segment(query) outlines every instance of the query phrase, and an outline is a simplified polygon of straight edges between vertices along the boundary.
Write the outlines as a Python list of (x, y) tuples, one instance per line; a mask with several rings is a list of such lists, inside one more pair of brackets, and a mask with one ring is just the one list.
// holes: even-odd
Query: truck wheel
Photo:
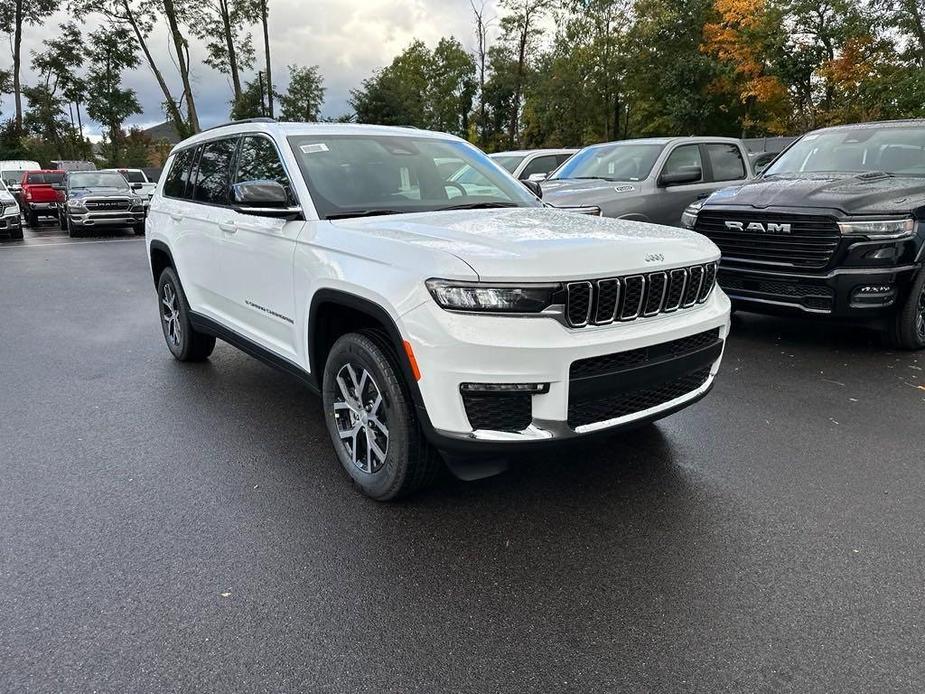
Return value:
[(907, 350), (917, 350), (925, 348), (925, 268), (918, 273), (912, 284), (911, 289), (904, 303), (900, 308), (895, 317), (890, 332), (891, 343), (897, 348)]
[(10, 236), (11, 240), (21, 240), (24, 238), (22, 226), (18, 227), (10, 231)]
[(168, 349), (178, 361), (203, 361), (214, 351), (215, 337), (196, 331), (189, 320), (189, 306), (176, 272), (168, 267), (161, 273), (158, 283), (158, 304), (163, 332)]
[(34, 229), (39, 226), (38, 215), (32, 210), (27, 210), (26, 215), (27, 225)]
[(65, 214), (64, 221), (64, 229), (68, 234), (69, 238), (77, 238), (83, 235), (83, 231), (73, 224), (69, 216)]
[(322, 395), (326, 423), (337, 455), (347, 473), (364, 494), (376, 500), (385, 501), (407, 495), (431, 483), (439, 472), (441, 461), (435, 449), (426, 441), (417, 419), (414, 405), (403, 382), (397, 358), (386, 337), (378, 331), (345, 334), (334, 343), (324, 367)]
[(145, 227), (144, 222), (140, 224), (133, 225), (133, 231), (135, 235), (143, 236), (145, 233)]

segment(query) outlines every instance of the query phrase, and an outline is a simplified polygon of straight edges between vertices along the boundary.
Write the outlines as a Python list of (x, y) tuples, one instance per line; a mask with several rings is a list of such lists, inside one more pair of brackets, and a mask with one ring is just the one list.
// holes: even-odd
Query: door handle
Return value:
[(227, 222), (220, 222), (218, 225), (223, 232), (231, 234), (236, 233), (237, 227), (234, 222), (229, 221)]
[(184, 219), (183, 215), (176, 214), (174, 213), (170, 213), (169, 215), (173, 221), (178, 222), (182, 221)]

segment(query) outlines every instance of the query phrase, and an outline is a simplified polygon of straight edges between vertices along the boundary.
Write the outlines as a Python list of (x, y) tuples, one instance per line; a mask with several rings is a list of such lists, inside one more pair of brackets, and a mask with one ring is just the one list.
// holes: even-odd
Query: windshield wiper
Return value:
[(376, 209), (369, 209), (350, 211), (326, 215), (327, 220), (347, 219), (349, 218), (399, 214), (407, 212), (410, 210), (384, 209)]
[[(605, 181), (614, 182), (618, 181), (618, 179), (601, 176), (574, 176), (572, 177), (566, 177), (570, 180), (601, 180)], [(556, 179), (559, 180), (564, 180), (562, 179)]]
[(519, 207), (518, 203), (497, 201), (482, 201), (484, 202), (479, 202), (453, 205), (439, 208), (435, 211), (461, 210), (470, 209), (483, 209), (504, 208)]

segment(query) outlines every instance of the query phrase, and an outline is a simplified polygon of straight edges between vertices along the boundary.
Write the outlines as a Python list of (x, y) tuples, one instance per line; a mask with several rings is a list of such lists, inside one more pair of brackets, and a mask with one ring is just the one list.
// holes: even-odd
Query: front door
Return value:
[(697, 167), (701, 170), (701, 176), (699, 180), (688, 183), (672, 185), (659, 185), (657, 203), (649, 216), (652, 222), (673, 226), (679, 225), (683, 213), (687, 206), (699, 198), (707, 196), (715, 189), (715, 185), (709, 181), (707, 175), (708, 171), (702, 158), (701, 149), (698, 144), (687, 144), (674, 147), (663, 164), (658, 181), (664, 173), (673, 173)]
[[(303, 221), (288, 221), (274, 217), (240, 213), (229, 209), (220, 229), (223, 237), (222, 254), (223, 292), (234, 330), (291, 361), (297, 361), (298, 332), (295, 325), (295, 307), (293, 289), (293, 259), (297, 239), (304, 225)], [(236, 167), (230, 183), (263, 180), (278, 181), (289, 191), (292, 204), (297, 205), (290, 182), (273, 141), (264, 135), (241, 136)]]

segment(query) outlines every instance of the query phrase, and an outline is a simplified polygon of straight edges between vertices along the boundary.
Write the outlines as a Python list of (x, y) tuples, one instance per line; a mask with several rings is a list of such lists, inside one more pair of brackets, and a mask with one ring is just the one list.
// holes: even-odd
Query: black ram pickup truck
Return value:
[(718, 281), (737, 307), (752, 311), (801, 314), (862, 322), (883, 329), (897, 348), (925, 349), (925, 119), (832, 127), (808, 133), (782, 152), (757, 179), (717, 191), (704, 201), (692, 204), (685, 212), (681, 223), (712, 239), (722, 251)]

